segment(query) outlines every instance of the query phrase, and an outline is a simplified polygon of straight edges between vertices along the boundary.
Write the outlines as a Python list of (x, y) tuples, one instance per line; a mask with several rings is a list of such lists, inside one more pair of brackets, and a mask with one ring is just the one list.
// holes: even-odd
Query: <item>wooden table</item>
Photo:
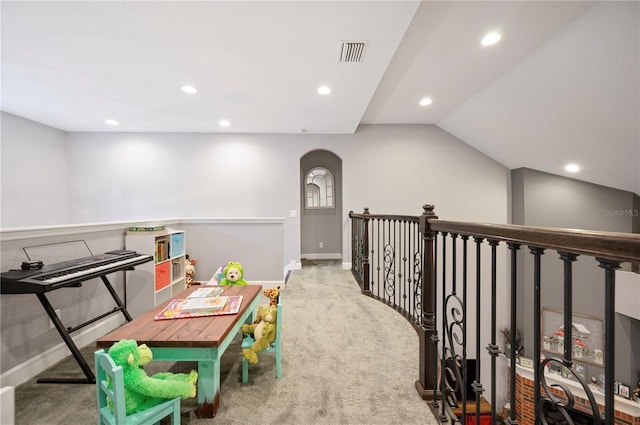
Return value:
[[(154, 320), (155, 316), (168, 304), (170, 299), (155, 308), (97, 340), (97, 347), (107, 350), (116, 342), (123, 339), (132, 339), (145, 344), (153, 351), (153, 360), (172, 361), (197, 361), (199, 374), (197, 392), (198, 404), (197, 417), (214, 417), (219, 406), (220, 388), (220, 360), (224, 352), (240, 329), (242, 324), (253, 321), (253, 315), (260, 300), (262, 285), (226, 286), (223, 295), (243, 295), (243, 300), (238, 314), (167, 320)], [(175, 298), (184, 298), (199, 287), (194, 286), (177, 295)]]

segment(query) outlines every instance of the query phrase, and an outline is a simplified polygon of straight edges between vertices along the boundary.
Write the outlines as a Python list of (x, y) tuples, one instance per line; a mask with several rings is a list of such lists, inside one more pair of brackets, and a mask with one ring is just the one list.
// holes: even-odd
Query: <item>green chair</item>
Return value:
[(180, 397), (171, 399), (143, 411), (126, 416), (124, 380), (122, 366), (116, 366), (111, 357), (102, 349), (95, 352), (96, 386), (98, 405), (98, 425), (129, 425), (160, 424), (161, 419), (171, 415), (171, 425), (180, 425)]
[[(279, 379), (282, 377), (281, 350), (281, 334), (282, 308), (281, 297), (278, 297), (277, 307), (276, 328), (276, 337), (273, 343), (272, 343), (264, 350), (259, 353), (271, 352), (275, 353), (276, 371), (276, 378)], [(248, 373), (249, 363), (242, 355), (242, 383), (248, 383)], [(245, 334), (242, 341), (242, 349), (249, 348), (254, 344), (255, 340), (253, 336), (248, 334)]]

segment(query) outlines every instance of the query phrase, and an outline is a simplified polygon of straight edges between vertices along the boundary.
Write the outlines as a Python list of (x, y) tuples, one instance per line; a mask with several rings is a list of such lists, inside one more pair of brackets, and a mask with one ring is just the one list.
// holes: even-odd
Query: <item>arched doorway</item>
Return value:
[(328, 150), (315, 150), (307, 153), (300, 159), (300, 179), (301, 203), (300, 207), (301, 215), (301, 258), (309, 260), (338, 260), (342, 258), (342, 162), (340, 158)]

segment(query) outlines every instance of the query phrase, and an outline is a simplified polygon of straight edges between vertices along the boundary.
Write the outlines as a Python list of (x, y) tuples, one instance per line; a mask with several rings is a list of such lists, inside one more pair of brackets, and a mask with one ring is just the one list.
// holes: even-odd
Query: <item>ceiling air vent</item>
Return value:
[(364, 53), (367, 43), (366, 41), (342, 41), (340, 45), (340, 53), (339, 63), (362, 63)]

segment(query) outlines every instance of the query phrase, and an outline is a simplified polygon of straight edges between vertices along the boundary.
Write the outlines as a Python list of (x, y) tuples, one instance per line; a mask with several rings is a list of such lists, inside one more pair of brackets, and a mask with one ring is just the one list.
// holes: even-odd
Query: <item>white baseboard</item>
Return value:
[(284, 280), (280, 281), (251, 281), (247, 283), (251, 284), (262, 285), (263, 289), (273, 288), (278, 287), (283, 288), (284, 286)]
[[(56, 363), (71, 355), (69, 349), (65, 343), (61, 343), (13, 368), (0, 375), (0, 380), (3, 386), (16, 386), (27, 381)], [(97, 339), (105, 335), (125, 322), (125, 319), (120, 315), (115, 315), (100, 321), (95, 325), (87, 328), (71, 338), (79, 349), (92, 343)], [(78, 370), (82, 372), (79, 365)]]
[(15, 425), (15, 391), (13, 386), (8, 386), (0, 388), (0, 424), (5, 425)]
[(341, 259), (343, 254), (339, 253), (309, 253), (307, 254), (301, 254), (301, 258), (305, 259), (316, 260), (320, 260), (327, 259), (325, 260), (337, 259)]
[(284, 278), (285, 280), (288, 274), (288, 273), (294, 270), (301, 270), (302, 266), (301, 262), (296, 262), (295, 260), (291, 260), (289, 264), (284, 267)]
[(352, 268), (352, 263), (350, 262), (343, 262), (342, 265), (342, 269), (343, 269), (347, 270)]

